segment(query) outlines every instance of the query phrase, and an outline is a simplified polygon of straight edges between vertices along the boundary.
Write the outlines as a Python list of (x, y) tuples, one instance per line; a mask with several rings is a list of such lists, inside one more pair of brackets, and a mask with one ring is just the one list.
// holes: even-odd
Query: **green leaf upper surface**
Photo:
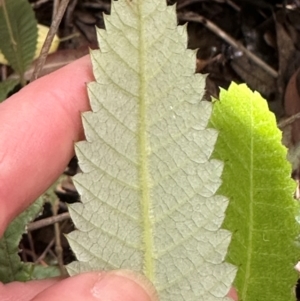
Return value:
[(230, 232), (220, 229), (228, 202), (225, 197), (213, 195), (219, 187), (223, 166), (220, 161), (209, 160), (217, 137), (216, 130), (206, 128), (211, 112), (212, 104), (202, 100), (205, 77), (195, 73), (195, 52), (186, 49), (187, 36), (185, 27), (177, 27), (175, 7), (166, 7), (164, 0), (112, 1), (112, 16), (105, 16), (106, 31), (98, 30), (101, 51), (92, 51), (92, 60), (96, 82), (88, 84), (92, 111), (82, 114), (87, 142), (81, 142), (76, 145), (76, 151), (83, 174), (76, 176), (74, 181), (82, 199), (82, 203), (70, 205), (70, 213), (77, 229), (67, 237), (78, 260), (67, 267), (71, 274), (89, 270), (116, 269), (120, 268), (129, 269), (143, 273), (152, 281), (158, 291), (161, 301), (202, 301), (225, 300), (235, 275), (235, 267), (223, 262), (231, 236)]
[(14, 70), (22, 76), (33, 59), (35, 52), (37, 40), (37, 22), (30, 4), (27, 0), (3, 0), (3, 2), (0, 6), (0, 49)]
[(18, 248), (20, 240), (22, 236), (25, 231), (25, 228), (29, 221), (33, 220), (37, 215), (40, 211), (43, 204), (42, 198), (37, 201), (26, 210), (17, 217), (8, 227), (3, 235), (0, 240), (0, 282), (6, 283), (14, 281), (26, 281), (31, 279), (30, 275), (34, 269), (33, 265), (22, 263), (18, 254), (19, 250)]
[(211, 121), (212, 125), (219, 130), (219, 134), (214, 153), (214, 158), (220, 158), (224, 161), (223, 184), (218, 192), (229, 197), (230, 201), (223, 227), (232, 231), (233, 235), (227, 258), (232, 263), (239, 267), (235, 283), (239, 294), (239, 300), (248, 301), (271, 301), (294, 300), (291, 287), (296, 283), (297, 275), (293, 268), (299, 257), (299, 249), (295, 245), (296, 238), (299, 233), (299, 224), (295, 221), (296, 211), (299, 215), (299, 204), (292, 198), (295, 186), (290, 177), (291, 168), (286, 159), (286, 150), (281, 144), (281, 133), (277, 128), (274, 114), (270, 113), (266, 102), (258, 93), (254, 93), (244, 85), (237, 85), (232, 83), (228, 91), (221, 90), (220, 101), (215, 103)]

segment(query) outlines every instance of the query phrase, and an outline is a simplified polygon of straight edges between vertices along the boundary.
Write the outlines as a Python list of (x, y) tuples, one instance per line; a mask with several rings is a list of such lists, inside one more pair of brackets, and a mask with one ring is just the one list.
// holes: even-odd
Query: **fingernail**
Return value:
[(98, 278), (95, 283), (91, 290), (91, 294), (98, 300), (105, 301), (158, 301), (157, 295), (150, 281), (143, 276), (135, 274), (130, 271), (113, 271), (111, 272), (99, 273)]

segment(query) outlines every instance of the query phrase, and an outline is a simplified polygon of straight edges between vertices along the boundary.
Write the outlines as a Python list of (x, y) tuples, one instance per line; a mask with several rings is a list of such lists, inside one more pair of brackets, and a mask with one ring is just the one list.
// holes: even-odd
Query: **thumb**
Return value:
[(110, 272), (95, 272), (82, 274), (68, 278), (58, 282), (37, 295), (32, 301), (63, 301), (67, 300), (78, 301), (94, 301), (99, 300), (104, 301), (159, 301), (153, 287), (147, 279), (143, 276), (135, 274), (130, 271), (112, 271)]

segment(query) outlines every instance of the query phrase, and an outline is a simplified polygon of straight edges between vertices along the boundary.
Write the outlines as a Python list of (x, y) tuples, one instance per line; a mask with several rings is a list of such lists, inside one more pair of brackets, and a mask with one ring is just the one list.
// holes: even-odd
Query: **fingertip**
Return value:
[(110, 272), (94, 272), (81, 274), (64, 280), (45, 290), (33, 299), (35, 301), (58, 301), (62, 300), (87, 301), (92, 300), (129, 301), (158, 301), (157, 296), (153, 287), (143, 276), (138, 276), (132, 272), (124, 271), (112, 271)]
[(238, 297), (236, 289), (233, 287), (232, 287), (229, 292), (228, 294), (228, 298), (229, 296), (232, 300), (237, 301), (238, 301)]
[(138, 286), (140, 290), (141, 288), (147, 293), (148, 297), (148, 299), (141, 299), (144, 301), (157, 301), (159, 300), (157, 292), (155, 288), (149, 279), (143, 275), (132, 271), (130, 270), (117, 270), (111, 272), (113, 275), (118, 276), (133, 282), (137, 286)]

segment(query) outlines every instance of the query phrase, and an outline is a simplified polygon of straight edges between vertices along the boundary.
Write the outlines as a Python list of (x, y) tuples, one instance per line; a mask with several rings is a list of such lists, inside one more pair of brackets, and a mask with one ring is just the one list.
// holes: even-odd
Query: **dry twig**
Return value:
[(45, 41), (41, 50), (39, 57), (36, 62), (35, 66), (30, 82), (36, 80), (44, 65), (50, 48), (54, 37), (58, 29), (58, 27), (61, 21), (66, 9), (69, 2), (69, 0), (62, 0), (60, 4), (56, 15), (52, 22), (50, 29), (48, 33)]
[(48, 244), (44, 251), (43, 252), (35, 261), (36, 264), (39, 263), (44, 260), (44, 259), (48, 252), (54, 244), (55, 240), (54, 237)]
[[(64, 267), (63, 256), (63, 249), (61, 245), (61, 234), (60, 227), (58, 222), (57, 221), (54, 225), (55, 239), (55, 252), (57, 257), (58, 265), (62, 276), (66, 274), (66, 271)], [(57, 198), (52, 205), (52, 208), (53, 216), (56, 216), (58, 211), (59, 204), (59, 200)]]
[(273, 77), (276, 78), (278, 77), (278, 72), (271, 67), (258, 57), (247, 49), (241, 43), (237, 41), (232, 37), (212, 22), (200, 15), (198, 15), (192, 12), (187, 12), (185, 13), (178, 13), (178, 18), (183, 21), (192, 22), (196, 22), (201, 23), (210, 30), (229, 44), (235, 48), (240, 50), (241, 51), (252, 61)]
[(291, 124), (298, 119), (300, 119), (300, 112), (293, 115), (292, 116), (285, 119), (279, 122), (278, 125), (277, 125), (279, 129), (282, 129)]
[(29, 231), (33, 231), (47, 226), (52, 225), (55, 223), (63, 221), (67, 219), (70, 219), (70, 215), (68, 212), (57, 215), (49, 217), (44, 219), (33, 222), (29, 224), (28, 223), (27, 230)]

